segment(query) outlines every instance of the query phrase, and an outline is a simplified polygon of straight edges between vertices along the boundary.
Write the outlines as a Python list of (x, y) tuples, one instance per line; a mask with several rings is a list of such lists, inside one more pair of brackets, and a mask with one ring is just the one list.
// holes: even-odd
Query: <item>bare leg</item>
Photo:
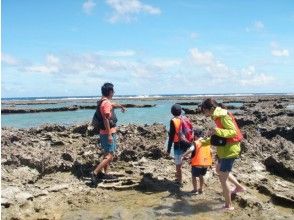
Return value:
[(105, 167), (104, 165), (104, 173), (107, 174), (109, 170), (110, 164), (109, 162), (108, 165), (107, 163)]
[(228, 178), (230, 181), (231, 182), (235, 185), (236, 189), (234, 190), (238, 192), (244, 192), (242, 191), (246, 190), (246, 188), (240, 184), (234, 176), (230, 173), (229, 174)]
[(183, 165), (180, 164), (178, 165), (176, 165), (176, 173), (177, 181), (180, 183), (182, 183), (182, 173), (181, 166)]
[(108, 166), (112, 160), (113, 159), (113, 155), (110, 153), (108, 153), (103, 159), (100, 163), (96, 168), (94, 171), (95, 176), (96, 175), (106, 166)]
[(197, 192), (197, 181), (196, 177), (192, 176), (192, 182), (193, 188), (193, 192)]
[(219, 173), (219, 177), (223, 191), (223, 195), (225, 199), (225, 206), (226, 208), (230, 208), (232, 206), (231, 199), (230, 191), (229, 186), (227, 180), (228, 180), (229, 172), (224, 172), (220, 171)]
[(204, 178), (201, 174), (199, 177), (200, 181), (200, 184), (199, 193), (202, 193), (203, 192)]

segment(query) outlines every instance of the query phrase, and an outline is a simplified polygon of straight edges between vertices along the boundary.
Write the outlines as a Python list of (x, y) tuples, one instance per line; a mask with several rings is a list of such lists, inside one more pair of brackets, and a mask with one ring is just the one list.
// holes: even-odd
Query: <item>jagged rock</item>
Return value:
[(33, 195), (27, 192), (19, 192), (21, 193), (17, 193), (15, 196), (15, 200), (16, 198), (17, 203), (22, 204), (26, 203), (26, 201), (32, 199), (33, 197)]
[(7, 203), (12, 204), (15, 198), (15, 195), (20, 192), (21, 192), (21, 189), (17, 187), (9, 186), (10, 187), (2, 188), (1, 191), (1, 202), (3, 197), (5, 199), (7, 200), (3, 200)]
[(273, 156), (269, 156), (269, 157), (265, 159), (264, 163), (267, 169), (267, 170), (276, 175), (290, 179), (294, 180), (294, 170), (289, 167), (286, 167), (284, 163), (281, 160), (280, 162)]
[(73, 155), (71, 155), (68, 153), (63, 153), (61, 156), (63, 160), (73, 162), (74, 160), (72, 156)]
[(86, 133), (88, 129), (88, 125), (86, 124), (83, 125), (75, 126), (73, 130), (73, 133), (78, 133), (83, 135), (86, 134)]
[(137, 156), (135, 151), (131, 150), (123, 150), (120, 155), (120, 159), (127, 162), (129, 161), (133, 161), (137, 160)]

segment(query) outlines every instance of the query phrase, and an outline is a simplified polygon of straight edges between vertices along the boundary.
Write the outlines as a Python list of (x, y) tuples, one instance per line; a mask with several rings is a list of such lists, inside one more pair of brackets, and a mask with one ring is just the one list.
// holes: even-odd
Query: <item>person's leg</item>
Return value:
[(177, 181), (180, 183), (182, 183), (182, 173), (181, 168), (182, 164), (178, 164), (177, 166), (176, 164), (176, 173)]
[(226, 159), (222, 160), (225, 162), (225, 169), (224, 171), (230, 172), (228, 178), (229, 181), (235, 185), (235, 190), (234, 188), (233, 193), (243, 192), (247, 189), (243, 186), (242, 186), (232, 174), (231, 172), (232, 170), (233, 164), (235, 159)]
[(111, 162), (112, 162), (114, 157), (114, 153), (116, 149), (116, 134), (114, 133), (112, 134), (113, 140), (113, 141), (110, 145), (108, 142), (108, 152), (112, 154), (112, 159), (103, 167), (105, 175), (106, 174), (108, 174)]
[(215, 171), (218, 176), (220, 172), (220, 161), (217, 161), (216, 164)]
[(176, 178), (177, 182), (182, 183), (182, 174), (181, 169), (182, 165), (181, 160), (181, 153), (180, 149), (174, 149), (174, 155), (176, 167)]
[(199, 180), (200, 178), (200, 184), (199, 193), (202, 193), (203, 192), (204, 180), (204, 176), (205, 176), (207, 172), (207, 168), (201, 168), (200, 173)]
[(234, 176), (230, 173), (229, 174), (228, 178), (230, 182), (232, 182), (235, 186), (236, 187), (233, 192), (235, 193), (242, 192), (246, 191), (246, 188), (240, 184)]
[(200, 186), (198, 192), (201, 193), (203, 192), (204, 179), (203, 175), (200, 175), (199, 178), (200, 182)]
[(196, 177), (192, 175), (192, 182), (193, 188), (192, 192), (197, 192), (197, 181)]
[(107, 153), (104, 157), (103, 159), (98, 165), (93, 172), (94, 172), (95, 176), (96, 175), (105, 167), (109, 165), (107, 164), (110, 164), (111, 160), (112, 162), (113, 157), (112, 153)]
[(110, 164), (110, 162), (103, 167), (105, 175), (106, 174), (107, 174), (109, 170)]
[(229, 186), (227, 182), (228, 176), (229, 176), (229, 172), (224, 172), (220, 171), (219, 176), (219, 177), (221, 184), (223, 192), (223, 195), (225, 199), (225, 208), (229, 208), (232, 207), (230, 191)]

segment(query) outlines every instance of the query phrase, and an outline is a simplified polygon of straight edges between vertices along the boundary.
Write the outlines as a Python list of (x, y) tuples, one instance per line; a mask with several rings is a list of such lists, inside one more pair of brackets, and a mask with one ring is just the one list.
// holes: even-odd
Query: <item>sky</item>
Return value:
[(294, 0), (259, 0), (255, 1), (235, 0), (88, 0), (2, 0), (1, 21), (1, 97), (81, 96), (100, 95), (100, 89), (103, 83), (112, 82), (118, 95), (184, 94), (249, 93), (294, 93), (294, 74)]

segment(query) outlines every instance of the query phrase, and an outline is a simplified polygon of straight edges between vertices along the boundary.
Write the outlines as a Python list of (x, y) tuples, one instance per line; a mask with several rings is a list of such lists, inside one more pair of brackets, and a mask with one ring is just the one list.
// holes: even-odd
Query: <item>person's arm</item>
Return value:
[(209, 145), (210, 145), (210, 139), (212, 138), (209, 137), (207, 137), (200, 140), (202, 146)]
[(170, 123), (169, 138), (168, 145), (168, 147), (167, 151), (169, 155), (170, 153), (173, 142), (175, 133), (175, 129), (173, 121), (171, 119)]
[(193, 143), (189, 149), (182, 155), (181, 159), (182, 163), (183, 161), (187, 156), (188, 155), (192, 153), (195, 149), (195, 143)]
[(121, 108), (121, 111), (124, 112), (126, 111), (126, 109), (123, 105), (116, 103), (112, 102), (112, 107), (115, 108)]
[(215, 133), (216, 135), (221, 137), (228, 138), (235, 137), (237, 133), (237, 131), (232, 119), (229, 115), (227, 115), (221, 118), (221, 122), (224, 128), (215, 128)]
[(110, 125), (109, 119), (110, 120), (112, 104), (109, 102), (105, 102), (105, 104), (104, 102), (102, 106), (101, 104), (101, 110), (103, 111), (101, 111), (103, 119), (103, 124), (104, 122), (105, 129), (108, 135), (108, 142), (111, 143), (112, 143), (112, 135)]
[(104, 118), (103, 116), (104, 127), (105, 126), (108, 136), (108, 142), (111, 143), (112, 143), (112, 135), (110, 127), (109, 118), (110, 118), (110, 114), (106, 114)]
[(191, 144), (191, 146), (182, 156), (182, 158), (184, 158), (188, 155), (192, 153), (195, 149), (194, 143), (192, 146)]

